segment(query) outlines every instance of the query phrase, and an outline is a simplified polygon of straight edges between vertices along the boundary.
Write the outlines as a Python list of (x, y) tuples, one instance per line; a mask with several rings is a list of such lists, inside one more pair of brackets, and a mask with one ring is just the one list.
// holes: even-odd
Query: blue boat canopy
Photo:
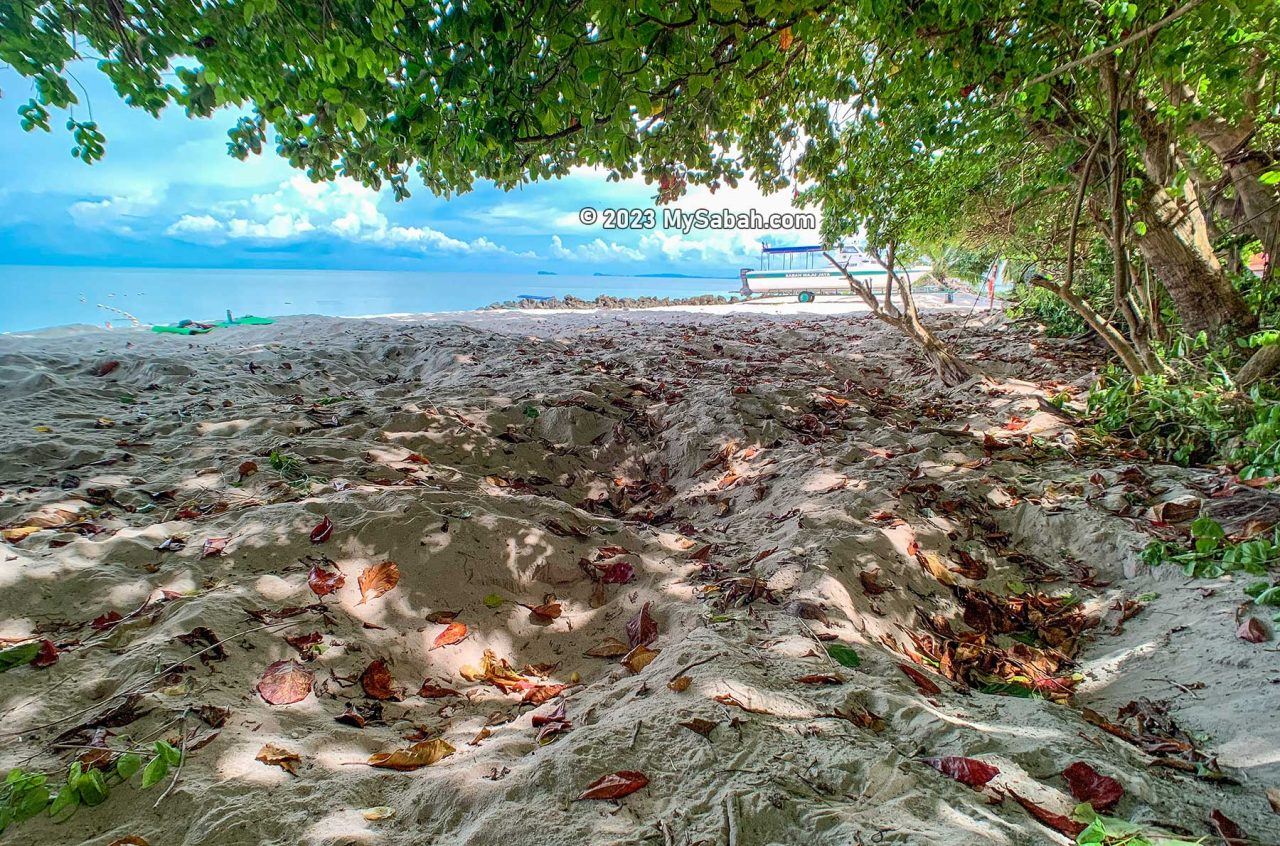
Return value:
[(771, 247), (767, 245), (763, 247), (763, 253), (768, 255), (783, 254), (818, 253), (823, 251), (824, 247), (820, 245), (778, 247)]

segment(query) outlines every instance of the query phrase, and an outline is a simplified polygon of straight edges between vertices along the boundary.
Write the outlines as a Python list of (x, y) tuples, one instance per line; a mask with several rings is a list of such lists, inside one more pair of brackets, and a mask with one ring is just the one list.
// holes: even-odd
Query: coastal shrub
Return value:
[(182, 751), (165, 740), (154, 742), (146, 754), (134, 750), (116, 751), (105, 746), (89, 748), (86, 754), (70, 764), (65, 782), (55, 794), (51, 793), (46, 774), (15, 768), (9, 772), (0, 788), (0, 834), (11, 824), (23, 822), (46, 812), (57, 821), (64, 820), (80, 806), (97, 806), (108, 798), (111, 786), (127, 782), (141, 769), (143, 789), (150, 788), (163, 781), (171, 769), (180, 766), (183, 756)]
[(1183, 465), (1226, 464), (1237, 470), (1243, 480), (1280, 476), (1280, 389), (1273, 381), (1263, 380), (1242, 391), (1234, 383), (1230, 375), (1253, 348), (1274, 342), (1279, 333), (1271, 330), (1253, 335), (1239, 345), (1242, 349), (1212, 348), (1203, 332), (1195, 338), (1181, 338), (1171, 345), (1156, 350), (1165, 371), (1157, 375), (1135, 376), (1117, 367), (1107, 368), (1088, 397), (1088, 409), (1095, 417), (1095, 429), (1101, 433), (1130, 437), (1155, 458)]

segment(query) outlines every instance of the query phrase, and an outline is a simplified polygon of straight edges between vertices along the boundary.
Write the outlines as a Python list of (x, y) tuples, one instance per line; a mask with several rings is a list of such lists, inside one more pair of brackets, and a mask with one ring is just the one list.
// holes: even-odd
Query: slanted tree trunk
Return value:
[(888, 263), (872, 252), (872, 256), (886, 269), (888, 283), (896, 285), (904, 308), (900, 311), (892, 304), (886, 292), (886, 309), (868, 283), (858, 280), (828, 252), (822, 254), (830, 263), (844, 274), (852, 292), (858, 295), (869, 308), (873, 316), (907, 335), (917, 344), (940, 380), (949, 387), (961, 384), (974, 376), (971, 368), (921, 322), (909, 284), (895, 270), (896, 247), (891, 242)]
[(1246, 388), (1258, 381), (1280, 371), (1280, 345), (1271, 344), (1259, 348), (1250, 358), (1236, 375), (1234, 380), (1239, 388)]
[(1256, 325), (1256, 318), (1231, 284), (1212, 249), (1201, 215), (1195, 206), (1197, 199), (1190, 179), (1186, 184), (1184, 198), (1179, 202), (1164, 188), (1147, 178), (1135, 209), (1135, 218), (1146, 230), (1136, 241), (1146, 263), (1168, 292), (1186, 332), (1194, 334), (1202, 330), (1212, 334), (1225, 330), (1235, 335), (1247, 331)]
[[(1235, 233), (1250, 233), (1260, 241), (1264, 251), (1273, 257), (1280, 248), (1280, 191), (1276, 187), (1262, 183), (1260, 178), (1275, 163), (1272, 155), (1256, 148), (1251, 143), (1258, 130), (1256, 116), (1259, 112), (1259, 98), (1266, 81), (1264, 72), (1265, 55), (1259, 51), (1254, 53), (1250, 66), (1241, 81), (1243, 92), (1243, 117), (1234, 124), (1216, 114), (1190, 123), (1188, 127), (1201, 143), (1212, 152), (1230, 180), (1239, 203), (1239, 213), (1230, 216)], [(1197, 98), (1194, 91), (1184, 84), (1165, 86), (1173, 103), (1195, 102)]]

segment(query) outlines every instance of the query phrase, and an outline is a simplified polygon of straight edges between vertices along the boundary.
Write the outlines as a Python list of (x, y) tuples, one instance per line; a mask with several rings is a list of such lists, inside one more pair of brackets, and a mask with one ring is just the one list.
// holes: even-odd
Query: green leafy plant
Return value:
[(70, 764), (65, 782), (55, 795), (50, 793), (47, 775), (16, 768), (10, 771), (0, 789), (0, 833), (11, 824), (23, 822), (47, 811), (55, 821), (65, 820), (81, 806), (91, 807), (106, 802), (112, 785), (125, 783), (141, 770), (143, 774), (141, 784), (144, 790), (162, 782), (171, 770), (181, 764), (183, 755), (181, 750), (164, 740), (154, 741), (147, 754), (131, 749), (115, 753), (113, 762), (107, 767), (87, 767), (78, 760)]
[(269, 460), (270, 466), (287, 482), (291, 484), (307, 481), (308, 477), (303, 467), (303, 461), (299, 457), (276, 450), (270, 453)]
[(1133, 823), (1122, 819), (1098, 814), (1088, 802), (1078, 804), (1072, 813), (1072, 819), (1087, 825), (1077, 836), (1076, 843), (1081, 845), (1098, 846), (1203, 846), (1203, 840), (1190, 841), (1162, 832), (1152, 826)]
[(1148, 545), (1142, 553), (1142, 561), (1151, 565), (1173, 563), (1182, 566), (1188, 576), (1199, 578), (1216, 578), (1230, 572), (1242, 571), (1256, 575), (1265, 575), (1268, 565), (1280, 560), (1280, 530), (1271, 538), (1255, 538), (1235, 544), (1228, 540), (1221, 525), (1209, 518), (1201, 517), (1191, 524), (1192, 545), (1188, 549), (1175, 543), (1156, 541)]

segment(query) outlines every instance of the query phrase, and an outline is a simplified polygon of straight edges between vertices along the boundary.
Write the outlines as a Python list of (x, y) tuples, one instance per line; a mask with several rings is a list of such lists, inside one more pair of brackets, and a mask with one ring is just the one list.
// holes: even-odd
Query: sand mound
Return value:
[[(43, 816), (8, 829), (6, 843), (110, 842), (134, 834), (153, 844), (795, 844), (1035, 844), (1068, 841), (1029, 816), (1008, 790), (1062, 814), (1075, 805), (1060, 772), (1081, 760), (1125, 787), (1116, 815), (1202, 836), (1217, 808), (1265, 843), (1277, 829), (1263, 790), (1280, 783), (1276, 652), (1234, 638), (1231, 588), (1209, 597), (1138, 565), (1140, 504), (1203, 487), (1205, 475), (1152, 467), (1137, 483), (1129, 462), (1089, 457), (1068, 422), (1038, 401), (1035, 380), (1065, 369), (1082, 385), (1091, 361), (1084, 354), (959, 315), (938, 319), (996, 379), (938, 395), (920, 362), (898, 339), (862, 317), (782, 318), (658, 313), (470, 320), (469, 325), (309, 318), (185, 339), (132, 333), (1, 339), (0, 526), (41, 529), (0, 549), (2, 637), (47, 637), (60, 650), (56, 664), (0, 673), (2, 764), (58, 774), (102, 741), (119, 750), (166, 738), (189, 750), (180, 771), (145, 792), (135, 779), (59, 824)], [(1106, 719), (1145, 696), (1152, 716), (1164, 701), (1226, 783), (1173, 769), (1086, 719), (1084, 704)], [(438, 740), (454, 750), (438, 762), (407, 772), (367, 766), (369, 756)], [(981, 793), (925, 764), (927, 756), (974, 756), (1001, 771)], [(312, 686), (296, 704), (268, 705), (258, 684), (270, 665), (283, 661)], [(618, 801), (574, 800), (598, 778), (618, 770), (644, 773), (649, 785)], [(994, 683), (1024, 666), (1039, 698), (1022, 698)], [(297, 772), (257, 760), (269, 744)], [(350, 706), (365, 725), (334, 720)]]

